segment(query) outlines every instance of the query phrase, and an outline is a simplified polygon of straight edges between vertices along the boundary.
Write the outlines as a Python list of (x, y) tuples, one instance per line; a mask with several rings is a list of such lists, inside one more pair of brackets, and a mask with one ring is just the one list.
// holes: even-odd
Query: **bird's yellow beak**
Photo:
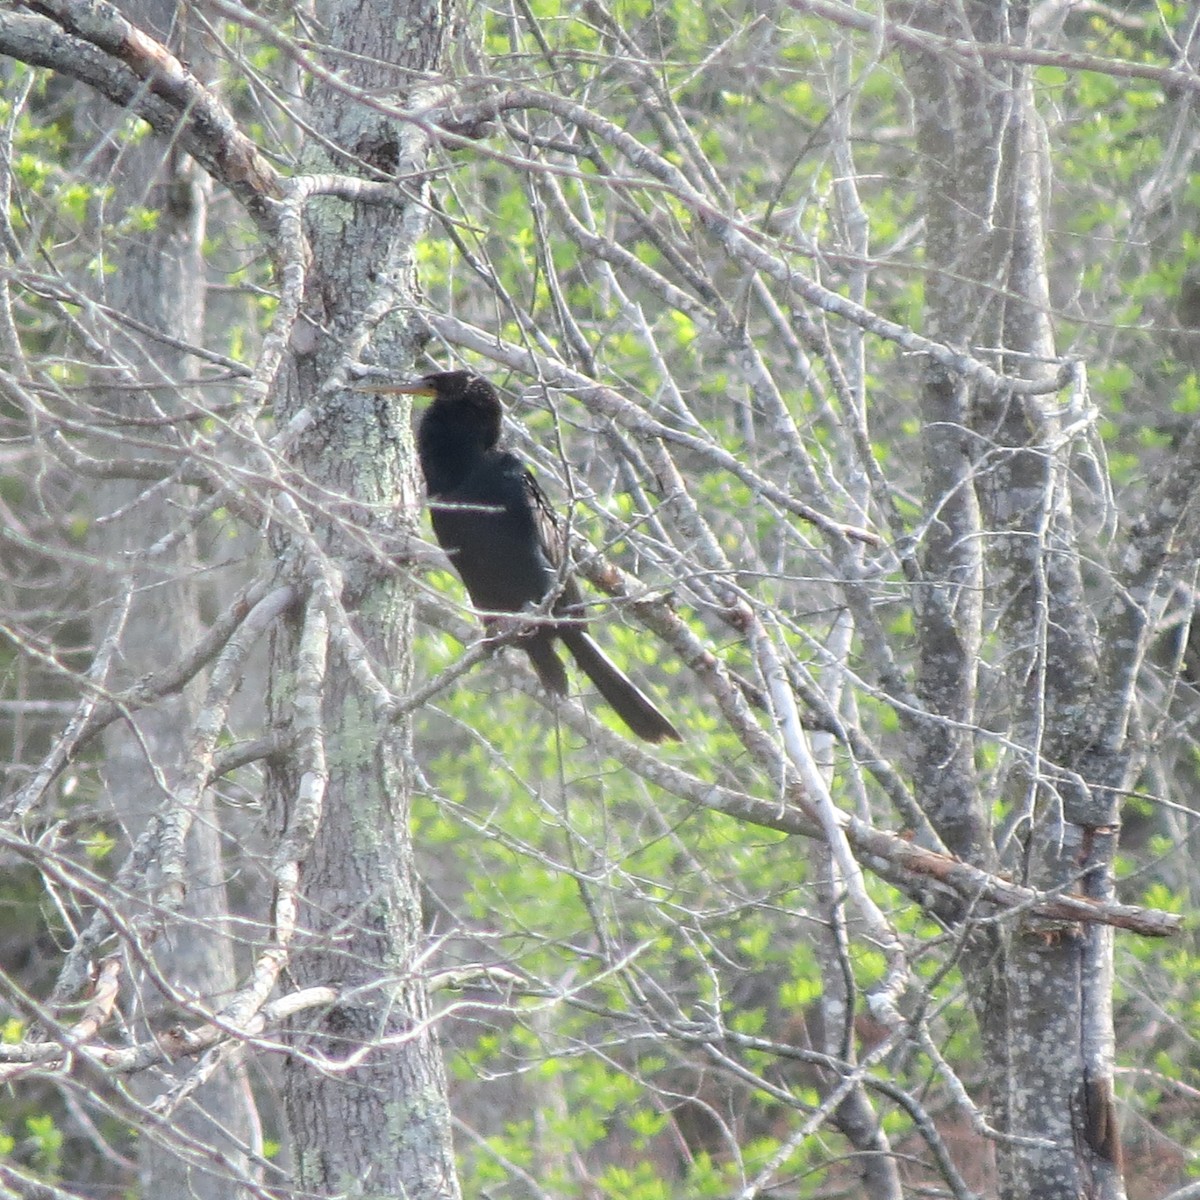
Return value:
[(368, 380), (354, 384), (354, 390), (369, 392), (376, 394), (405, 394), (434, 397), (437, 391), (430, 385), (417, 381), (409, 383), (394, 383), (376, 380)]

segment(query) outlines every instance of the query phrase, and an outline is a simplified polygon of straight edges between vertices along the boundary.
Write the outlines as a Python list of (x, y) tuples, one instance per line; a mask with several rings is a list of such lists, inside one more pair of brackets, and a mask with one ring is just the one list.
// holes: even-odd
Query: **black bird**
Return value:
[(416, 443), (430, 501), (434, 534), (460, 575), (475, 606), (485, 614), (514, 613), (539, 604), (557, 590), (550, 612), (562, 622), (545, 619), (523, 634), (520, 641), (544, 687), (556, 694), (567, 695), (567, 673), (553, 645), (556, 638), (562, 641), (598, 690), (634, 734), (650, 743), (682, 739), (673, 725), (592, 641), (582, 624), (583, 600), (572, 574), (561, 570), (566, 560), (566, 539), (554, 513), (532, 474), (513, 454), (499, 448), (503, 405), (495, 389), (484, 378), (464, 370), (429, 373), (411, 384), (372, 386), (372, 390), (434, 397), (420, 421)]

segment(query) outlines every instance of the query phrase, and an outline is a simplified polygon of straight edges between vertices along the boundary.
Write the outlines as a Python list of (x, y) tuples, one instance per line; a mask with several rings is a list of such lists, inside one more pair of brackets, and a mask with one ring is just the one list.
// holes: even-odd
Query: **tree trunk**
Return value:
[[(104, 299), (113, 310), (183, 342), (204, 343), (206, 269), (202, 253), (210, 187), (199, 167), (167, 138), (149, 131), (140, 139), (113, 137), (87, 155), (94, 180), (114, 187), (96, 211), (98, 256), (109, 267)], [(96, 641), (127, 588), (132, 597), (118, 680), (125, 685), (173, 660), (181, 647), (196, 644), (202, 629), (195, 577), (200, 558), (196, 539), (188, 534), (163, 554), (147, 555), (164, 534), (163, 511), (140, 482), (109, 480), (94, 486), (94, 511), (102, 517), (93, 542), (111, 569), (93, 578), (100, 621)], [(138, 1172), (143, 1194), (225, 1200), (233, 1193), (226, 1168), (202, 1154), (179, 1151), (184, 1142), (213, 1147), (239, 1171), (245, 1170), (244, 1146), (262, 1151), (258, 1118), (243, 1067), (235, 1060), (226, 1062), (171, 1118), (179, 1143), (148, 1136), (138, 1141)], [(236, 982), (222, 850), (221, 816), (210, 790), (204, 790), (186, 839), (189, 886), (180, 906), (181, 923), (155, 945), (155, 962), (166, 979), (187, 994), (206, 998), (227, 996)], [(116, 723), (106, 738), (102, 771), (105, 788), (121, 823), (137, 837), (170, 798), (177, 764), (182, 762), (197, 706), (194, 686), (138, 714), (132, 725)], [(154, 420), (186, 410), (176, 386), (194, 372), (194, 363), (183, 350), (126, 328), (112, 333), (112, 348), (139, 378), (161, 380), (161, 389), (114, 389), (105, 395), (105, 408), (113, 415), (148, 424), (130, 428), (143, 439), (154, 436)], [(176, 0), (140, 0), (125, 7), (129, 19), (194, 62), (201, 48), (185, 49)], [(145, 1038), (181, 1019), (132, 958), (128, 967), (140, 986), (130, 990), (134, 1028)], [(126, 113), (95, 97), (83, 106), (93, 120), (79, 124), (108, 133), (128, 120)], [(180, 1079), (192, 1066), (185, 1060), (134, 1081), (134, 1092), (148, 1102), (164, 1090), (164, 1075)], [(154, 213), (153, 228), (122, 233), (135, 209)], [(181, 451), (169, 426), (159, 458)], [(179, 494), (177, 511), (186, 513), (191, 497)], [(112, 454), (111, 442), (97, 447), (102, 458)]]
[[(1037, 888), (1071, 887), (1083, 862), (1106, 874), (1102, 848), (1088, 828), (1113, 822), (1083, 815), (1047, 780), (1044, 761), (1075, 765), (1089, 686), (1096, 676), (1092, 631), (1087, 621), (1056, 398), (984, 393), (934, 367), (924, 393), (928, 456), (926, 504), (940, 514), (926, 541), (924, 591), (932, 598), (922, 617), (924, 699), (932, 710), (952, 719), (925, 743), (915, 776), (924, 804), (946, 842), (962, 858), (990, 866), (1002, 860)], [(1017, 378), (1044, 379), (1053, 356), (1042, 222), (1044, 161), (1027, 69), (1008, 63), (964, 67), (944, 55), (909, 54), (927, 201), (928, 313), (930, 335), (955, 347), (1004, 347), (1007, 359), (996, 365)], [(995, 1144), (1002, 1197), (1048, 1200), (1123, 1195), (1111, 1099), (1111, 1013), (1106, 993), (1086, 980), (1111, 973), (1111, 939), (1101, 932), (1024, 921), (1011, 930), (974, 933), (963, 962), (984, 1039), (993, 1119), (1003, 1137)], [(1007, 837), (997, 846), (991, 821), (995, 797), (980, 790), (970, 726), (997, 728), (1006, 712), (1011, 743), (1024, 748), (1003, 782)], [(944, 10), (934, 17), (934, 32), (984, 43), (1022, 42), (1026, 6), (969, 2), (959, 14)], [(1008, 691), (984, 713), (976, 711), (984, 594), (998, 617)]]
[[(284, 1092), (297, 1187), (310, 1194), (457, 1197), (443, 1069), (418, 962), (425, 941), (409, 826), (411, 739), (408, 718), (388, 723), (373, 712), (355, 677), (356, 651), (333, 640), (329, 646), (320, 716), (329, 767), (323, 814), (312, 853), (304, 865), (299, 941), (290, 971), (297, 985), (332, 985), (342, 993), (336, 1003), (311, 1021), (294, 1026), (294, 1052), (285, 1067)], [(289, 385), (275, 403), (280, 428), (305, 404), (315, 417), (294, 457), (312, 507), (306, 510), (315, 543), (336, 562), (344, 585), (340, 598), (365, 651), (366, 664), (395, 691), (404, 694), (411, 676), (412, 595), (385, 553), (398, 531), (410, 529), (416, 513), (415, 463), (407, 409), (354, 390), (318, 399), (318, 388), (350, 358), (371, 356), (395, 370), (409, 370), (415, 356), (416, 334), (403, 318), (393, 315), (370, 327), (363, 314), (383, 308), (395, 315), (412, 299), (413, 245), (425, 225), (418, 205), (348, 208), (342, 200), (316, 200), (308, 210), (312, 265), (306, 282), (304, 318), (312, 337), (294, 337)], [(438, 3), (367, 6), (348, 0), (319, 8), (330, 50), (362, 57), (329, 56), (327, 65), (356, 86), (388, 90), (394, 103), (414, 103), (410, 72), (432, 71), (439, 64), (446, 17)], [(318, 134), (306, 156), (310, 171), (361, 169), (362, 160), (401, 176), (420, 168), (425, 148), (421, 136), (317, 84), (309, 98), (312, 123)], [(284, 711), (292, 696), (303, 627), (321, 602), (308, 590), (304, 616), (274, 647), (272, 705)], [(303, 780), (283, 770), (273, 780), (271, 808), (276, 831), (285, 837)], [(290, 531), (275, 529), (276, 546), (304, 578), (308, 571)]]

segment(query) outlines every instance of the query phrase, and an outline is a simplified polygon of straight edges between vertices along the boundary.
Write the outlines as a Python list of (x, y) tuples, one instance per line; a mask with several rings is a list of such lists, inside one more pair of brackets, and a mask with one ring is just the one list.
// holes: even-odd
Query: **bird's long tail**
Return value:
[(559, 631), (559, 636), (568, 647), (578, 665), (587, 675), (607, 702), (635, 735), (648, 742), (681, 741), (681, 735), (672, 724), (618, 667), (608, 658), (581, 628), (566, 628)]
[(522, 645), (529, 657), (542, 685), (550, 692), (563, 696), (568, 695), (568, 682), (565, 668), (555, 649), (554, 637), (549, 628), (542, 626), (522, 639)]

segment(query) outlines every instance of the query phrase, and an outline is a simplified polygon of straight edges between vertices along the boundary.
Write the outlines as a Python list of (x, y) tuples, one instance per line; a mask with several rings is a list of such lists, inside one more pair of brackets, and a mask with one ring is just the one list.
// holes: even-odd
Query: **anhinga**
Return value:
[(583, 626), (583, 600), (572, 573), (563, 569), (567, 559), (564, 531), (530, 471), (513, 454), (499, 447), (503, 404), (490, 382), (466, 370), (429, 373), (411, 384), (367, 385), (377, 392), (429, 395), (434, 399), (421, 418), (416, 443), (430, 501), (434, 534), (460, 575), (475, 606), (485, 614), (518, 613), (556, 593), (549, 616), (535, 624), (519, 639), (544, 687), (560, 696), (567, 693), (566, 671), (554, 648), (555, 638), (562, 641), (593, 684), (635, 735), (652, 743), (680, 739), (680, 734), (666, 717), (596, 645)]

